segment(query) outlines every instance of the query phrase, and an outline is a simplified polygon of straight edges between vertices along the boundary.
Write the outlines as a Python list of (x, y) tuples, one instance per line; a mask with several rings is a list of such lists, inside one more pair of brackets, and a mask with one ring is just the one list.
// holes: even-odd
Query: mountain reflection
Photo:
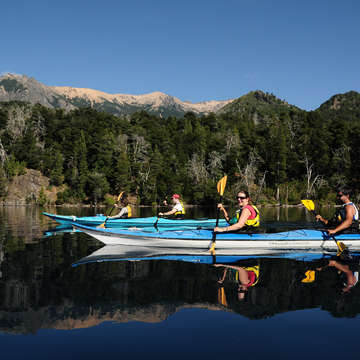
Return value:
[[(253, 258), (247, 254), (233, 256), (218, 254), (215, 258), (203, 253), (190, 255), (170, 253), (164, 256), (166, 250), (120, 249), (111, 255), (106, 247), (99, 249), (99, 243), (92, 241), (84, 234), (66, 233), (41, 240), (37, 243), (26, 244), (18, 238), (8, 238), (0, 248), (1, 273), (0, 284), (0, 331), (8, 333), (34, 333), (41, 329), (70, 329), (92, 327), (105, 321), (126, 322), (132, 321), (151, 322), (160, 322), (183, 308), (203, 308), (211, 310), (230, 311), (252, 319), (259, 319), (294, 310), (320, 308), (337, 317), (355, 317), (360, 311), (360, 294), (358, 286), (351, 287), (347, 293), (342, 292), (348, 279), (347, 275), (333, 266), (326, 266), (331, 259), (349, 267), (353, 273), (359, 270), (359, 257), (355, 254), (344, 260), (329, 254), (278, 254), (266, 253)], [(236, 267), (259, 270), (255, 285), (248, 287), (239, 298), (239, 282)], [(228, 273), (223, 277), (226, 266)]]

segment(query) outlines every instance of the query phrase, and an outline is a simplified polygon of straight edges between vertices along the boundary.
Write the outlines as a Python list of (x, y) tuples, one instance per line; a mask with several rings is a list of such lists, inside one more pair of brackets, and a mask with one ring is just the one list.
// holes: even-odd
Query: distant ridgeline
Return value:
[(301, 198), (308, 197), (329, 202), (334, 201), (332, 189), (343, 184), (360, 193), (360, 165), (359, 159), (360, 139), (360, 94), (354, 91), (334, 96), (314, 111), (304, 111), (268, 93), (255, 91), (231, 101), (189, 104), (160, 93), (154, 93), (145, 99), (133, 98), (133, 102), (128, 102), (130, 95), (122, 95), (121, 106), (129, 111), (115, 115), (113, 110), (120, 98), (111, 102), (109, 97), (100, 105), (97, 91), (86, 90), (86, 98), (74, 97), (71, 88), (62, 89), (62, 96), (57, 88), (47, 87), (29, 78), (11, 75), (0, 77), (0, 181), (0, 196), (6, 200), (9, 182), (27, 168), (37, 170), (49, 178), (51, 184), (62, 189), (57, 195), (57, 203), (74, 202), (101, 202), (108, 193), (115, 195), (122, 191), (136, 194), (142, 204), (161, 203), (165, 196), (175, 192), (183, 195), (188, 204), (210, 204), (217, 201), (216, 182), (226, 173), (229, 177), (225, 195), (227, 203), (232, 201), (234, 192), (241, 188), (247, 188), (256, 202), (298, 204)]

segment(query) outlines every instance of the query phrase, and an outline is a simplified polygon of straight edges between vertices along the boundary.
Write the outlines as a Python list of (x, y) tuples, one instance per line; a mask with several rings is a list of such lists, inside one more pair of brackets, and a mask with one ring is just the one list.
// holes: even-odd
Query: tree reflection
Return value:
[[(198, 307), (210, 309), (225, 309), (253, 319), (259, 319), (294, 310), (321, 308), (338, 317), (353, 317), (360, 313), (359, 287), (349, 273), (334, 265), (333, 261), (339, 262), (339, 258), (320, 254), (310, 261), (286, 258), (273, 258), (239, 259), (234, 263), (211, 264), (164, 260), (120, 261), (95, 262), (72, 267), (74, 262), (90, 254), (99, 247), (99, 243), (92, 241), (84, 234), (65, 234), (50, 237), (31, 244), (22, 244), (19, 239), (8, 239), (8, 246), (2, 247), (0, 289), (0, 332), (31, 333), (43, 328), (59, 328), (68, 329), (93, 326), (104, 321), (126, 322), (130, 321), (159, 322), (184, 307)], [(238, 292), (245, 283), (241, 269), (248, 271), (258, 265), (259, 272), (255, 286), (246, 286), (246, 293)], [(354, 274), (359, 270), (359, 257), (354, 254), (343, 266)], [(313, 281), (304, 282), (307, 271), (313, 271), (316, 275)], [(220, 288), (218, 281), (224, 274), (224, 268), (228, 271)], [(344, 281), (349, 289), (344, 293)]]

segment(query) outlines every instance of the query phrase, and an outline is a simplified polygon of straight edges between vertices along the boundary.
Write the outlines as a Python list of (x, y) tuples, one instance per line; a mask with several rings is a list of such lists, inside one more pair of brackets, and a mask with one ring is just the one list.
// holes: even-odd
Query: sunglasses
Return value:
[(345, 194), (338, 194), (336, 195), (339, 199), (340, 198)]
[(240, 293), (245, 293), (248, 291), (243, 289), (238, 289), (237, 292)]
[(238, 201), (239, 199), (243, 200), (248, 198), (245, 196), (237, 196)]

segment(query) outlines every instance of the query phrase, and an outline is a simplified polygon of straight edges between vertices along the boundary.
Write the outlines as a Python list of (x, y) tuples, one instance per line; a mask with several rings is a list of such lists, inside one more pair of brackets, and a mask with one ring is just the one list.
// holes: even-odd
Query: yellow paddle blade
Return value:
[(336, 241), (336, 243), (338, 247), (338, 252), (337, 256), (340, 256), (346, 249), (347, 251), (347, 249), (346, 245), (342, 242), (340, 242)]
[(215, 255), (215, 243), (214, 241), (211, 245), (210, 249), (209, 250), (209, 251), (211, 255)]
[(305, 272), (305, 276), (306, 276), (305, 278), (301, 280), (301, 282), (306, 283), (310, 283), (314, 281), (315, 279), (315, 271), (313, 270), (309, 270)]
[(308, 199), (304, 199), (306, 200), (301, 200), (302, 204), (310, 211), (314, 211), (315, 207), (315, 205), (313, 201)]
[(118, 196), (117, 201), (120, 201), (124, 192), (122, 191)]
[(222, 179), (221, 178), (217, 184), (217, 190), (221, 197), (223, 195), (226, 185), (227, 179), (227, 175), (225, 175)]
[(218, 289), (218, 302), (222, 305), (226, 307), (228, 306), (227, 300), (226, 297), (225, 291), (223, 287), (222, 287)]
[(97, 226), (97, 228), (105, 228), (105, 222)]

